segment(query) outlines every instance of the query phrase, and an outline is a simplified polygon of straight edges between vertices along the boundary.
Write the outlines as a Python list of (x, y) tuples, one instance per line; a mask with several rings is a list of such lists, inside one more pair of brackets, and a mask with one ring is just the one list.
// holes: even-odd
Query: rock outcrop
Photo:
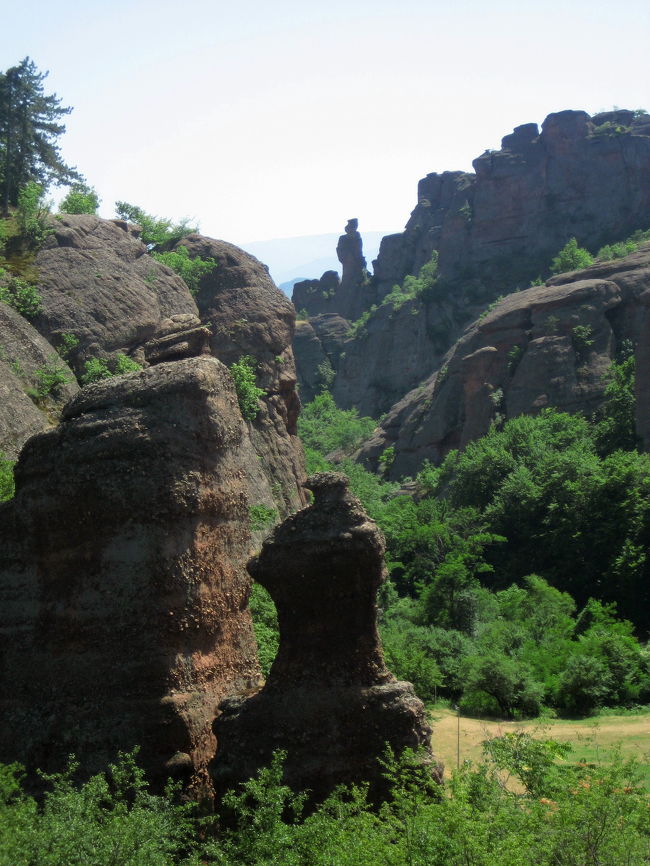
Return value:
[(563, 111), (548, 115), (539, 130), (536, 123), (525, 123), (503, 138), (501, 151), (487, 151), (472, 162), (475, 173), (451, 172), (429, 174), (418, 184), (418, 203), (402, 234), (385, 238), (374, 266), (379, 298), (428, 261), (433, 250), (438, 250), (440, 279), (459, 282), (485, 298), (518, 283), (524, 285), (547, 269), (552, 258), (572, 235), (589, 250), (623, 237), (640, 227), (650, 227), (650, 126), (647, 115), (637, 116), (634, 112), (622, 110), (590, 116), (585, 111)]
[(141, 748), (139, 759), (154, 782), (160, 785), (170, 775), (178, 775), (197, 792), (210, 786), (205, 769), (216, 745), (210, 730), (215, 707), (226, 695), (243, 693), (259, 684), (259, 670), (247, 601), (250, 583), (244, 567), (250, 548), (246, 468), (257, 460), (238, 408), (231, 377), (219, 361), (209, 356), (173, 361), (84, 388), (65, 408), (61, 426), (30, 438), (16, 466), (16, 497), (0, 507), (0, 605), (4, 614), (0, 639), (0, 762), (22, 761), (29, 769), (60, 770), (69, 753), (77, 754), (86, 775), (104, 769), (120, 749)]
[[(0, 452), (15, 460), (25, 441), (31, 436), (53, 425), (63, 406), (79, 389), (72, 371), (59, 357), (52, 346), (37, 332), (27, 320), (5, 303), (0, 303)], [(49, 386), (45, 379), (50, 375)], [(51, 378), (56, 369), (56, 376)]]
[(302, 447), (296, 435), (296, 426), (300, 405), (296, 387), (296, 374), (292, 346), (295, 323), (295, 312), (289, 300), (277, 288), (270, 277), (267, 268), (249, 254), (229, 243), (192, 234), (181, 242), (188, 250), (191, 257), (198, 256), (215, 259), (218, 267), (203, 277), (196, 299), (201, 320), (211, 331), (211, 352), (228, 366), (248, 355), (257, 362), (257, 382), (266, 393), (261, 401), (259, 414), (251, 425), (250, 436), (262, 462), (263, 484), (252, 481), (251, 488), (256, 503), (273, 506), (284, 516), (305, 504), (302, 485), (305, 477)]
[[(291, 345), (296, 314), (288, 300), (274, 285), (266, 268), (251, 256), (233, 245), (194, 234), (183, 240), (191, 256), (200, 255), (217, 261), (216, 271), (204, 277), (196, 301), (181, 277), (151, 256), (139, 237), (140, 229), (121, 220), (105, 220), (89, 215), (60, 215), (51, 221), (53, 232), (33, 263), (43, 310), (32, 323), (41, 336), (39, 358), (55, 358), (67, 334), (75, 337), (78, 344), (65, 355), (76, 375), (83, 375), (85, 362), (93, 357), (108, 361), (122, 352), (143, 365), (209, 352), (229, 366), (246, 354), (256, 359), (258, 383), (264, 390), (259, 413), (250, 430), (259, 459), (252, 462), (247, 471), (251, 501), (277, 511), (281, 517), (304, 504), (304, 460), (295, 427), (300, 405), (296, 390), (296, 375)], [(24, 391), (33, 385), (32, 352), (24, 355), (5, 351), (8, 363), (26, 371), (24, 376), (7, 375), (5, 389), (14, 395), (0, 409), (0, 449), (14, 457), (30, 435), (57, 421), (62, 404), (78, 389), (70, 373), (71, 385), (57, 389), (40, 408), (30, 405)], [(24, 407), (18, 417), (13, 410), (19, 403)], [(0, 324), (0, 349), (4, 341)]]
[[(623, 110), (591, 116), (582, 111), (565, 111), (547, 116), (540, 130), (534, 122), (520, 126), (502, 140), (502, 150), (486, 152), (474, 161), (475, 173), (449, 172), (428, 175), (418, 184), (418, 202), (403, 232), (383, 239), (372, 279), (354, 294), (366, 314), (347, 338), (338, 341), (334, 353), (322, 341), (318, 347), (316, 318), (323, 314), (344, 316), (350, 326), (361, 314), (350, 310), (345, 294), (313, 283), (310, 296), (293, 295), (297, 309), (306, 308), (315, 333), (295, 346), (302, 394), (309, 395), (318, 387), (313, 361), (320, 353), (337, 374), (331, 389), (338, 405), (376, 417), (388, 410), (443, 365), (445, 354), (471, 321), (496, 297), (530, 285), (538, 276), (548, 274), (553, 257), (571, 237), (594, 252), (603, 244), (621, 240), (635, 230), (650, 228), (650, 126), (649, 117)], [(438, 255), (438, 280), (425, 297), (415, 297), (402, 304), (384, 300), (395, 285), (402, 285), (406, 275), (416, 276), (436, 250)]]
[(439, 369), (393, 408), (361, 452), (361, 459), (374, 467), (385, 448), (394, 445), (396, 457), (390, 472), (395, 477), (415, 473), (425, 458), (438, 463), (451, 448), (459, 448), (486, 433), (492, 420), (534, 413), (545, 407), (590, 414), (603, 402), (606, 371), (625, 341), (635, 347), (637, 376), (637, 432), (645, 447), (650, 449), (650, 414), (648, 410), (648, 383), (650, 379), (650, 317), (650, 244), (623, 259), (600, 263), (582, 271), (556, 276), (543, 285), (508, 295), (483, 316), (474, 322), (450, 351)]
[(342, 266), (342, 274), (341, 279), (336, 271), (326, 271), (320, 279), (305, 280), (294, 283), (292, 299), (296, 310), (307, 312), (311, 317), (324, 313), (334, 313), (348, 320), (355, 320), (374, 302), (375, 292), (366, 270), (366, 261), (363, 255), (362, 238), (358, 230), (358, 219), (349, 219), (344, 234), (340, 236), (336, 250), (338, 258)]
[(54, 346), (60, 345), (63, 334), (73, 334), (80, 343), (70, 354), (70, 362), (78, 374), (83, 372), (83, 363), (91, 357), (106, 359), (120, 352), (133, 356), (147, 340), (152, 338), (163, 320), (177, 314), (198, 314), (197, 307), (185, 283), (177, 274), (148, 255), (147, 248), (138, 237), (139, 230), (123, 221), (104, 220), (91, 215), (61, 215), (52, 222), (53, 233), (35, 259), (38, 290), (42, 298), (43, 311), (34, 321), (35, 328)]
[(278, 612), (281, 645), (264, 688), (251, 698), (230, 698), (222, 703), (214, 727), (218, 749), (210, 770), (219, 793), (254, 775), (259, 768), (269, 763), (275, 750), (286, 749), (285, 781), (296, 790), (309, 790), (314, 801), (322, 800), (337, 784), (370, 781), (372, 797), (381, 797), (385, 784), (378, 761), (388, 743), (398, 753), (406, 747), (424, 750), (436, 775), (429, 751), (430, 731), (422, 703), (415, 697), (411, 684), (397, 682), (385, 666), (376, 628), (376, 593), (384, 574), (384, 538), (349, 491), (346, 477), (329, 472), (310, 477), (308, 485), (314, 494), (314, 504), (285, 520), (264, 543), (260, 555), (249, 563), (250, 574), (273, 596)]

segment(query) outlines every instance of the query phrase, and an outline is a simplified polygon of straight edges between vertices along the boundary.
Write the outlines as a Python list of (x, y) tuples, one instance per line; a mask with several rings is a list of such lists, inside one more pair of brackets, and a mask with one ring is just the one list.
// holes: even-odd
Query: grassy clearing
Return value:
[(460, 741), (460, 761), (469, 760), (476, 762), (482, 758), (482, 741), (510, 731), (524, 730), (536, 737), (545, 737), (564, 742), (570, 742), (574, 750), (571, 755), (571, 760), (595, 763), (606, 762), (610, 753), (620, 746), (622, 757), (634, 757), (641, 763), (646, 786), (650, 787), (650, 710), (640, 714), (605, 715), (579, 720), (553, 719), (540, 719), (522, 722), (484, 720), (460, 716), (460, 723), (457, 715), (453, 710), (436, 706), (432, 713), (433, 736), (432, 741), (434, 754), (444, 762), (447, 776), (458, 761), (458, 745)]

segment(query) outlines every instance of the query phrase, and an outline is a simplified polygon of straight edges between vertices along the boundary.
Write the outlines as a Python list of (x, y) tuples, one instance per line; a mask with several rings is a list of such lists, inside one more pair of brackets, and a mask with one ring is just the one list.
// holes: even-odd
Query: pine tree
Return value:
[(61, 106), (61, 100), (54, 94), (48, 95), (44, 93), (43, 82), (49, 73), (40, 73), (33, 62), (27, 56), (21, 63), (0, 74), (0, 207), (3, 216), (7, 216), (10, 207), (17, 204), (19, 191), (30, 181), (34, 181), (46, 188), (52, 183), (68, 183), (84, 180), (77, 171), (63, 162), (57, 140), (65, 131), (65, 126), (60, 122), (61, 118), (70, 113), (73, 108)]

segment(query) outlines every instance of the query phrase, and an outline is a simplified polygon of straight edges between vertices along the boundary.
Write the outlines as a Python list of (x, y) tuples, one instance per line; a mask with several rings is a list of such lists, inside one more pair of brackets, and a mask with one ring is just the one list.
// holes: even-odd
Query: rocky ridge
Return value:
[[(373, 266), (374, 276), (350, 293), (366, 312), (365, 321), (352, 328), (355, 317), (347, 315), (353, 303), (322, 285), (311, 303), (294, 290), (294, 302), (310, 314), (309, 321), (298, 326), (295, 345), (301, 392), (307, 399), (320, 388), (318, 368), (327, 359), (336, 375), (331, 389), (338, 405), (378, 418), (442, 366), (445, 354), (472, 320), (497, 296), (527, 286), (539, 276), (548, 272), (552, 258), (572, 235), (591, 250), (619, 240), (639, 228), (650, 228), (650, 121), (647, 115), (622, 110), (590, 116), (582, 111), (564, 111), (549, 115), (541, 126), (525, 123), (503, 138), (501, 150), (486, 152), (474, 161), (475, 173), (451, 172), (429, 175), (418, 184), (418, 202), (403, 233), (385, 237)], [(408, 275), (417, 275), (436, 250), (438, 255), (438, 280), (424, 296), (407, 298), (403, 303), (381, 302)], [(329, 324), (336, 315), (345, 321), (338, 324), (335, 339)]]
[(472, 324), (445, 357), (442, 367), (394, 406), (361, 451), (360, 458), (375, 468), (380, 454), (391, 445), (396, 451), (390, 474), (394, 477), (415, 473), (425, 458), (437, 464), (451, 448), (461, 448), (470, 441), (484, 435), (494, 420), (535, 413), (546, 407), (590, 415), (603, 400), (607, 368), (625, 343), (635, 349), (637, 393), (637, 432), (646, 449), (650, 447), (650, 418), (647, 392), (650, 381), (650, 317), (650, 244), (625, 258), (596, 264), (582, 271), (558, 275), (542, 285), (508, 295)]

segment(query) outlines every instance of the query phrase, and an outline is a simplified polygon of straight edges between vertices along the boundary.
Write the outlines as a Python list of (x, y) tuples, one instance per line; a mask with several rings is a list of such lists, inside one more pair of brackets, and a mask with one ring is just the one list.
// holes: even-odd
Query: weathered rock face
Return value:
[(262, 486), (253, 482), (250, 489), (256, 493), (253, 501), (268, 505), (277, 505), (282, 517), (305, 503), (302, 485), (305, 475), (302, 447), (296, 435), (296, 425), (300, 404), (297, 394), (295, 365), (291, 346), (295, 324), (295, 311), (286, 296), (276, 288), (265, 267), (252, 256), (231, 244), (192, 234), (181, 242), (193, 257), (214, 258), (218, 267), (203, 278), (197, 299), (201, 321), (212, 331), (211, 352), (229, 366), (248, 354), (258, 362), (257, 376), (259, 385), (267, 393), (261, 400), (259, 416), (251, 425), (250, 434), (257, 452), (262, 459), (262, 469), (266, 480)]
[(141, 745), (140, 760), (156, 783), (177, 772), (197, 789), (207, 786), (206, 766), (216, 747), (210, 727), (218, 701), (230, 694), (240, 694), (257, 685), (259, 673), (247, 601), (250, 583), (243, 566), (250, 552), (246, 466), (256, 459), (240, 415), (231, 379), (223, 365), (214, 358), (202, 357), (160, 364), (132, 374), (89, 386), (66, 406), (60, 427), (30, 438), (16, 466), (16, 498), (0, 507), (0, 601), (4, 622), (0, 638), (0, 762), (18, 761), (47, 770), (59, 769), (69, 753), (75, 752), (87, 774), (103, 769), (119, 750)]
[[(40, 357), (57, 357), (53, 347), (60, 347), (66, 334), (74, 335), (80, 344), (66, 356), (77, 375), (84, 373), (84, 362), (93, 357), (107, 359), (122, 351), (144, 365), (210, 352), (228, 365), (247, 354), (258, 360), (258, 382), (265, 391), (258, 417), (249, 431), (261, 461), (253, 460), (247, 470), (252, 503), (277, 509), (282, 516), (304, 504), (304, 459), (295, 429), (300, 405), (296, 391), (296, 375), (291, 346), (295, 317), (291, 304), (275, 286), (264, 267), (256, 259), (231, 244), (193, 235), (183, 241), (190, 254), (216, 258), (218, 269), (204, 279), (198, 299), (201, 312), (183, 280), (170, 269), (153, 258), (138, 237), (139, 228), (118, 220), (110, 221), (87, 215), (63, 215), (52, 221), (53, 233), (34, 261), (44, 311), (34, 320), (34, 326), (49, 343), (41, 342)], [(7, 354), (10, 365), (19, 362), (28, 373), (21, 382), (12, 374), (5, 377), (5, 390), (13, 395), (0, 410), (0, 448), (15, 456), (29, 435), (56, 421), (63, 402), (75, 392), (76, 386), (60, 388), (45, 405), (49, 419), (26, 401), (21, 389), (31, 386), (35, 367), (28, 350), (26, 356)], [(7, 410), (19, 401), (25, 408), (18, 416)]]
[[(384, 237), (370, 283), (354, 293), (366, 309), (379, 304), (355, 337), (340, 345), (334, 355), (321, 342), (320, 353), (327, 356), (337, 375), (332, 390), (338, 405), (378, 417), (439, 368), (447, 351), (489, 301), (518, 287), (525, 288), (541, 274), (548, 273), (552, 258), (571, 236), (595, 252), (602, 244), (620, 240), (636, 229), (650, 227), (650, 122), (627, 111), (608, 112), (590, 118), (585, 112), (567, 111), (549, 115), (539, 130), (536, 124), (524, 124), (503, 139), (501, 151), (487, 152), (474, 161), (475, 173), (449, 172), (428, 175), (418, 185), (418, 203), (403, 233)], [(439, 280), (426, 299), (412, 300), (398, 308), (380, 302), (407, 274), (416, 275), (438, 250)], [(328, 291), (324, 300), (316, 282), (312, 285), (314, 303), (295, 295), (296, 308), (304, 307), (311, 316), (325, 312), (352, 320), (360, 315), (351, 313), (342, 291)], [(295, 346), (300, 379), (305, 394), (314, 388), (312, 359), (320, 348), (312, 341)], [(309, 351), (303, 360), (303, 344)]]
[(118, 352), (131, 354), (154, 335), (162, 320), (177, 314), (198, 314), (196, 304), (183, 280), (171, 270), (148, 255), (146, 246), (137, 238), (138, 230), (122, 221), (107, 221), (91, 215), (62, 215), (52, 222), (54, 233), (37, 256), (35, 263), (38, 275), (38, 290), (42, 297), (44, 311), (34, 320), (35, 328), (55, 346), (61, 344), (61, 334), (72, 333), (80, 340), (78, 348), (70, 354), (71, 364), (78, 372), (82, 371), (84, 361), (92, 357), (106, 358)]
[(441, 368), (420, 386), (395, 405), (361, 453), (361, 458), (375, 466), (380, 453), (389, 445), (395, 446), (396, 458), (391, 471), (395, 477), (416, 472), (424, 458), (438, 463), (450, 449), (462, 446), (486, 433), (496, 415), (507, 418), (536, 412), (545, 407), (554, 407), (562, 411), (592, 413), (604, 399), (604, 374), (625, 339), (636, 346), (637, 382), (637, 430), (646, 448), (650, 447), (650, 419), (647, 390), (650, 379), (650, 320), (647, 313), (650, 294), (650, 246), (620, 260), (597, 264), (583, 271), (560, 275), (539, 286), (507, 296), (482, 318), (474, 322), (448, 354)]
[(436, 249), (439, 253), (439, 270), (443, 280), (459, 281), (488, 297), (507, 285), (525, 284), (547, 269), (552, 258), (571, 236), (590, 249), (624, 237), (636, 228), (650, 226), (650, 127), (646, 117), (635, 118), (630, 111), (609, 112), (591, 117), (584, 111), (564, 111), (549, 115), (539, 131), (535, 123), (523, 124), (503, 139), (501, 151), (486, 152), (474, 161), (475, 174), (452, 172), (429, 175), (418, 184), (418, 203), (403, 233), (384, 239), (374, 269), (380, 298), (408, 273), (415, 274)]
[[(10, 458), (15, 459), (25, 441), (34, 434), (51, 426), (64, 404), (79, 390), (72, 372), (58, 356), (52, 346), (19, 314), (6, 304), (0, 303), (0, 451)], [(48, 368), (57, 367), (68, 380), (59, 384), (36, 403), (27, 394), (28, 389), (35, 393), (40, 385), (38, 371), (44, 373)]]
[(417, 699), (410, 684), (396, 682), (385, 666), (376, 628), (376, 593), (384, 574), (382, 535), (348, 490), (346, 477), (330, 473), (313, 476), (308, 483), (314, 494), (314, 504), (287, 519), (264, 544), (260, 555), (249, 563), (250, 574), (269, 591), (277, 606), (280, 631), (280, 648), (264, 688), (251, 698), (226, 700), (214, 725), (218, 749), (210, 770), (219, 793), (254, 775), (259, 768), (270, 762), (274, 750), (286, 749), (285, 780), (296, 790), (310, 789), (315, 801), (324, 798), (337, 784), (370, 781), (373, 796), (381, 796), (384, 784), (377, 761), (388, 742), (397, 753), (406, 747), (429, 750), (430, 731), (422, 703)]

